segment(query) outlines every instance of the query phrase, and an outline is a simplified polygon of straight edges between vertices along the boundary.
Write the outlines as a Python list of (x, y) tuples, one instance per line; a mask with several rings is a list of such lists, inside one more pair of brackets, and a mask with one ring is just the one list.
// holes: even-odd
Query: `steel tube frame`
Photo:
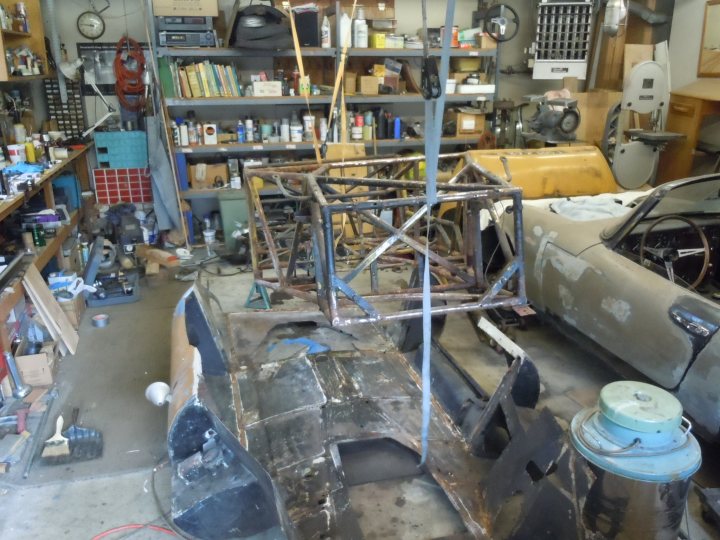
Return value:
[[(422, 291), (416, 288), (381, 290), (379, 268), (382, 262), (415, 264), (419, 255), (428, 255), (434, 273), (446, 282), (431, 288), (431, 299), (444, 301), (432, 306), (431, 313), (437, 315), (526, 304), (523, 261), (522, 190), (509, 185), (502, 179), (468, 160), (448, 182), (443, 182), (429, 223), (423, 221), (427, 208), (424, 181), (399, 178), (411, 171), (417, 176), (423, 155), (404, 158), (367, 159), (317, 165), (295, 165), (275, 170), (253, 169), (247, 174), (275, 184), (285, 197), (264, 202), (252, 181), (245, 181), (250, 206), (252, 259), (256, 283), (305, 299), (313, 298), (312, 285), (294, 276), (301, 246), (309, 240), (313, 259), (307, 263), (314, 269), (315, 301), (333, 326), (402, 320), (421, 316), (422, 310), (405, 308), (409, 301), (417, 302)], [(491, 225), (507, 262), (499, 273), (487, 277), (481, 226), (483, 212), (487, 212)], [(279, 249), (275, 236), (278, 227), (271, 224), (266, 213), (266, 204), (298, 204), (299, 217), (281, 227), (282, 235), (293, 230), (291, 246)], [(510, 248), (494, 205), (501, 201), (512, 206), (514, 225), (514, 253)], [(357, 178), (334, 175), (358, 166), (388, 176), (381, 178)], [(350, 284), (367, 270), (370, 276), (370, 292), (361, 294)], [(439, 213), (452, 204), (463, 211), (461, 218), (445, 219)], [(403, 307), (389, 311), (381, 310), (374, 304), (403, 303)], [(338, 246), (348, 234), (347, 245), (352, 246), (339, 256)], [(442, 161), (462, 159), (464, 154), (450, 154), (439, 157)], [(341, 275), (338, 260), (355, 264)], [(379, 215), (390, 210), (393, 216), (391, 223)], [(424, 235), (431, 235), (430, 251), (426, 251)], [(447, 254), (441, 255), (436, 248), (444, 242)], [(264, 276), (269, 263), (275, 276)], [(452, 228), (453, 240), (442, 227)]]

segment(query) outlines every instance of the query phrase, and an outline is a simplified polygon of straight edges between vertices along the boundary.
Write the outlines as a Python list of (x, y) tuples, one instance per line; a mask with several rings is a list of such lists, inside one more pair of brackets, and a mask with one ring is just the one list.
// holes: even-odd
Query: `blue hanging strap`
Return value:
[[(430, 364), (431, 324), (430, 272), (429, 243), (432, 207), (437, 203), (437, 188), (436, 184), (445, 101), (444, 87), (448, 77), (450, 40), (455, 8), (455, 0), (447, 0), (445, 28), (449, 31), (444, 31), (440, 61), (440, 70), (439, 77), (441, 88), (438, 99), (425, 101), (425, 140), (426, 174), (427, 179), (426, 188), (427, 203), (426, 208), (426, 252), (423, 266), (422, 327), (423, 331), (422, 360), (422, 423), (421, 440), (422, 446), (421, 465), (425, 464), (428, 453), (429, 428), (431, 413), (431, 387)], [(426, 0), (422, 0), (423, 10), (423, 22), (426, 30)]]

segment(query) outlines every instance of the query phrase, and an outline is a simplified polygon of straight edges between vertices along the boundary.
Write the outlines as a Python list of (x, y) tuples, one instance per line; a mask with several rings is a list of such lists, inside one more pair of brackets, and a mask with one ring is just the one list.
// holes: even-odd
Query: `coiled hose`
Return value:
[[(116, 80), (115, 91), (122, 107), (130, 111), (141, 111), (145, 105), (145, 86), (142, 80), (142, 75), (145, 69), (145, 58), (142, 49), (137, 41), (124, 35), (118, 42), (116, 46), (116, 54), (113, 65)], [(131, 59), (135, 61), (136, 69), (130, 69), (127, 62)]]

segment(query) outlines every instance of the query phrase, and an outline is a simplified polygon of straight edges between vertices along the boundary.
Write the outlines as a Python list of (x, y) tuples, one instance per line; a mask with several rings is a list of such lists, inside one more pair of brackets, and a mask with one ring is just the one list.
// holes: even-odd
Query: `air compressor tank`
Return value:
[(601, 390), (598, 406), (579, 412), (571, 422), (571, 437), (574, 447), (589, 463), (596, 477), (583, 506), (583, 523), (586, 529), (602, 538), (611, 538), (617, 540), (676, 540), (687, 500), (691, 478), (701, 465), (701, 452), (697, 441), (691, 433), (691, 424), (683, 417), (681, 403), (669, 392), (649, 384), (632, 381), (618, 381), (607, 385)]

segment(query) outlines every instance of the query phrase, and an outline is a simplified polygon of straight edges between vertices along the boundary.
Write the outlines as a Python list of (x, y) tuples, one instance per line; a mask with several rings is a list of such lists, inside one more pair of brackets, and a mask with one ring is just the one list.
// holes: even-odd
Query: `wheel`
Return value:
[(497, 4), (490, 7), (486, 13), (484, 19), (484, 31), (493, 39), (498, 42), (503, 42), (508, 41), (516, 36), (520, 26), (518, 14), (513, 8), (506, 4)]
[[(640, 245), (640, 263), (642, 266), (646, 259), (645, 252), (647, 252), (664, 265), (670, 281), (675, 283), (675, 272), (673, 263), (684, 257), (698, 255), (702, 253), (704, 257), (703, 263), (696, 279), (688, 286), (693, 289), (702, 283), (707, 273), (709, 267), (711, 254), (708, 240), (705, 234), (699, 226), (690, 219), (679, 215), (667, 215), (656, 219), (644, 232), (641, 238)], [(647, 246), (647, 240), (650, 232), (662, 223), (671, 220), (676, 220), (686, 223), (699, 237), (703, 247), (682, 249), (670, 246), (664, 247), (651, 247)]]

